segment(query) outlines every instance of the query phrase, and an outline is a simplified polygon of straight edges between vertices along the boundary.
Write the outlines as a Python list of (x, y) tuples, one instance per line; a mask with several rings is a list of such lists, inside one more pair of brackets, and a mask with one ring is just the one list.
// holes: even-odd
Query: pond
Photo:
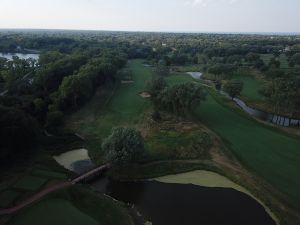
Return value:
[(39, 54), (32, 54), (16, 53), (0, 53), (0, 57), (5, 58), (9, 60), (12, 60), (14, 56), (16, 56), (20, 58), (21, 59), (27, 59), (31, 58), (37, 60), (39, 59)]
[[(192, 225), (196, 224), (215, 225), (224, 225), (228, 224), (233, 225), (276, 225), (277, 219), (263, 203), (243, 187), (216, 173), (208, 171), (199, 170), (191, 172), (157, 178), (149, 180), (130, 182), (113, 181), (104, 177), (95, 180), (89, 183), (98, 191), (106, 194), (117, 200), (121, 201), (132, 206), (135, 212), (137, 221), (150, 221), (154, 225)], [(57, 162), (66, 168), (79, 174), (89, 170), (94, 167), (88, 155), (88, 150), (84, 149), (77, 149), (53, 157)]]
[(224, 225), (228, 224), (233, 225), (275, 225), (275, 218), (272, 213), (266, 211), (262, 204), (255, 200), (248, 191), (224, 177), (212, 172), (204, 171), (195, 171), (193, 172), (169, 176), (147, 181), (127, 182), (111, 181), (107, 179), (100, 179), (92, 184), (98, 191), (103, 192), (116, 199), (134, 206), (144, 221), (149, 221), (154, 225), (193, 225), (197, 224), (214, 225)]

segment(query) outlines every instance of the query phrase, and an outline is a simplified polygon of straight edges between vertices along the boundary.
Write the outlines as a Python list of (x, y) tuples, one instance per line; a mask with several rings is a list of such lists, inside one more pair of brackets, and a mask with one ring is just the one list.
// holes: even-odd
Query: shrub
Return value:
[(112, 133), (109, 137), (105, 139), (102, 145), (102, 150), (105, 150), (107, 160), (112, 163), (118, 165), (123, 165), (139, 161), (143, 155), (144, 151), (144, 141), (142, 136), (140, 132), (133, 128), (124, 128), (121, 127), (117, 128), (113, 128)]

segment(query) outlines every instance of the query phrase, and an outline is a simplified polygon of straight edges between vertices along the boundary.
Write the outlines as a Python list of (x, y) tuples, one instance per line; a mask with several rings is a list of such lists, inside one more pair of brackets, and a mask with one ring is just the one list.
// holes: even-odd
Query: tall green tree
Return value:
[(118, 128), (113, 128), (110, 136), (105, 139), (102, 145), (102, 150), (106, 153), (106, 157), (108, 161), (114, 164), (119, 165), (124, 165), (132, 163), (137, 162), (141, 159), (144, 153), (144, 141), (142, 136), (140, 132), (133, 128), (128, 128), (120, 127)]
[(199, 106), (200, 103), (206, 99), (207, 92), (200, 86), (194, 83), (188, 82), (189, 83), (180, 84), (170, 87), (163, 89), (160, 94), (157, 98), (157, 104), (159, 109), (165, 110), (178, 115), (187, 116), (192, 112), (195, 107)]
[(233, 99), (241, 94), (241, 93), (243, 89), (243, 82), (242, 82), (238, 80), (229, 80), (231, 81), (227, 81), (224, 86), (224, 91), (228, 93), (231, 98)]

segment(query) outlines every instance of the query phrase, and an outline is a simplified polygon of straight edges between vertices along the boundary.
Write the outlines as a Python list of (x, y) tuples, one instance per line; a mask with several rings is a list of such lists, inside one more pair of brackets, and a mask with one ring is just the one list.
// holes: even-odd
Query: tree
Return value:
[(49, 112), (47, 115), (47, 117), (46, 128), (51, 129), (55, 129), (62, 124), (63, 120), (63, 118), (64, 114), (60, 111), (52, 111), (54, 112)]
[(274, 108), (274, 112), (278, 113), (287, 112), (292, 114), (300, 110), (300, 77), (294, 77), (293, 79), (285, 78), (275, 78), (272, 82), (268, 82), (263, 88), (260, 92), (266, 97), (269, 102)]
[(208, 72), (215, 75), (215, 80), (218, 80), (218, 77), (222, 74), (223, 70), (222, 69), (221, 64), (218, 64), (214, 65), (208, 69)]
[(296, 65), (300, 65), (300, 53), (297, 53), (295, 54), (291, 57), (289, 61), (289, 65), (292, 67)]
[(277, 58), (273, 57), (273, 59), (272, 57), (269, 63), (269, 67), (274, 68), (280, 68), (281, 63), (280, 62)]
[(169, 69), (167, 65), (163, 62), (159, 62), (156, 68), (156, 74), (158, 74), (160, 76), (165, 76), (169, 75)]
[(9, 157), (15, 154), (23, 153), (30, 149), (34, 142), (37, 132), (37, 126), (36, 122), (33, 118), (26, 114), (21, 110), (11, 107), (7, 107), (0, 105), (0, 135), (1, 139), (0, 146), (0, 161), (4, 160)]
[(214, 74), (215, 76), (215, 80), (219, 80), (219, 76), (222, 75), (232, 75), (234, 71), (238, 70), (237, 69), (237, 66), (232, 64), (223, 64), (217, 63), (219, 64), (216, 64), (209, 68), (208, 72)]
[(102, 145), (102, 150), (106, 153), (106, 157), (108, 161), (114, 164), (119, 165), (124, 165), (139, 161), (144, 153), (144, 141), (142, 136), (140, 132), (133, 128), (126, 128), (121, 127), (117, 128), (113, 128), (112, 133), (109, 137), (105, 139)]
[(245, 58), (246, 62), (250, 62), (251, 63), (255, 62), (260, 59), (260, 55), (255, 53), (250, 52), (250, 53), (247, 54)]
[(226, 82), (224, 86), (224, 91), (228, 93), (231, 98), (233, 99), (238, 96), (242, 92), (243, 88), (243, 82), (242, 82), (238, 80), (231, 80), (227, 82)]
[(160, 94), (167, 86), (167, 84), (164, 78), (160, 77), (161, 78), (154, 79), (149, 83), (148, 90), (151, 96), (151, 100), (154, 106), (154, 108), (158, 108), (159, 102), (160, 101), (159, 98)]
[(190, 113), (191, 113), (193, 109), (199, 105), (201, 101), (205, 100), (207, 92), (200, 86), (190, 82), (189, 83), (179, 84), (162, 90), (157, 98), (157, 107), (160, 109), (168, 111), (179, 115), (186, 116)]
[(92, 94), (93, 89), (91, 81), (88, 76), (83, 75), (79, 74), (81, 75), (74, 75), (66, 77), (64, 79), (58, 90), (58, 102), (60, 106), (61, 109), (77, 109), (78, 107), (79, 106), (83, 104), (89, 99)]

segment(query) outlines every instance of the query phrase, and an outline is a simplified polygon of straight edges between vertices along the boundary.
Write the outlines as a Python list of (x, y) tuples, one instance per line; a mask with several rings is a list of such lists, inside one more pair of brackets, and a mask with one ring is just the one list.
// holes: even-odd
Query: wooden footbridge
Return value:
[(0, 209), (0, 215), (5, 215), (12, 214), (24, 208), (33, 203), (38, 201), (47, 195), (54, 192), (71, 186), (79, 183), (96, 177), (102, 174), (110, 168), (111, 168), (111, 164), (106, 164), (101, 166), (100, 166), (89, 171), (83, 174), (72, 180), (59, 183), (48, 187), (42, 190), (25, 200), (21, 202), (17, 205), (13, 207), (4, 209)]

